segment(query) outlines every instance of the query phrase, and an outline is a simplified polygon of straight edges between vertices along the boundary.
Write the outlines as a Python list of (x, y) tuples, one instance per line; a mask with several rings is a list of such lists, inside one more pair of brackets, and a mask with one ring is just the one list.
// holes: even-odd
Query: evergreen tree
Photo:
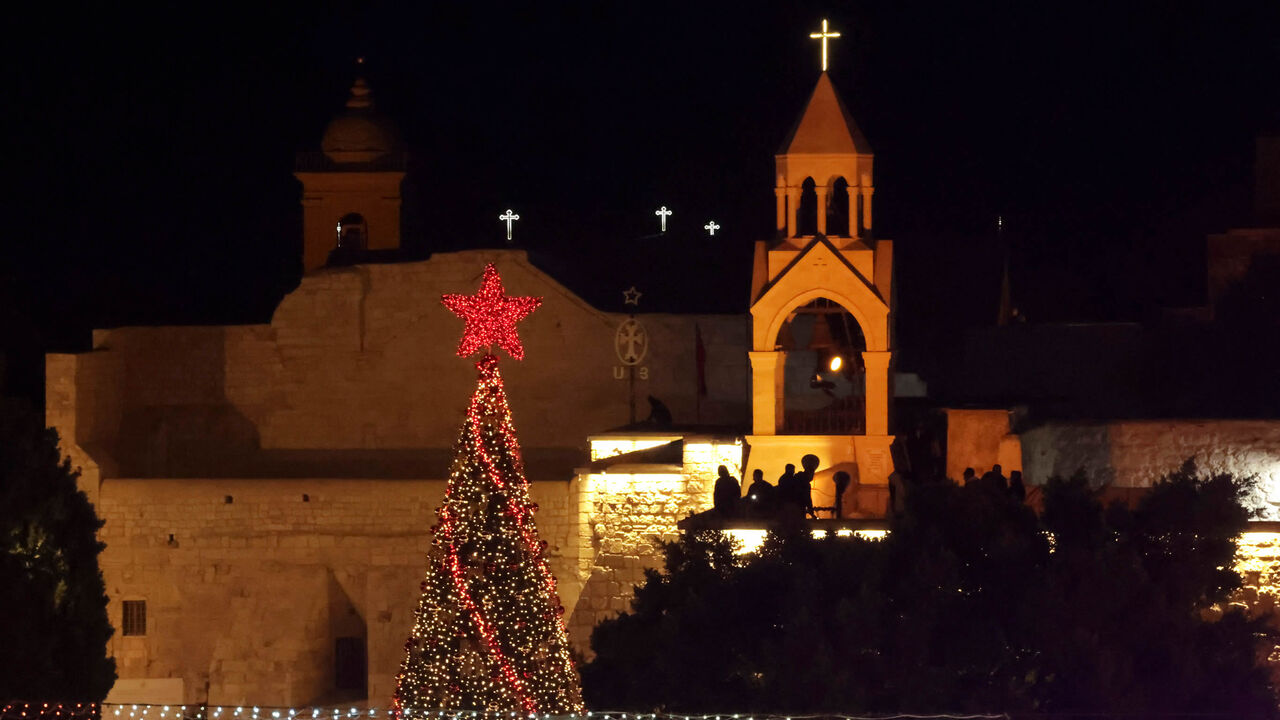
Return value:
[[(393, 700), (393, 711), (402, 716), (415, 710), (434, 709), (502, 711), (564, 715), (583, 710), (578, 675), (572, 661), (555, 580), (545, 555), (547, 544), (539, 540), (520, 451), (496, 357), (488, 353), (478, 362), (479, 379), (457, 439), (443, 506), (439, 508), (420, 601)], [(466, 357), (482, 347), (497, 345), (518, 360), (525, 355), (514, 324), (540, 306), (540, 297), (507, 297), (495, 265), (486, 266), (480, 290), (473, 296), (444, 295), (443, 304), (467, 322), (457, 354)]]
[(97, 558), (103, 547), (95, 535), (102, 524), (84, 493), (77, 488), (78, 474), (59, 450), (56, 430), (44, 429), (31, 412), (6, 408), (0, 411), (0, 616), (6, 619), (0, 623), (0, 698), (101, 702), (115, 681), (115, 661), (106, 656), (106, 644), (113, 631), (106, 614), (107, 597)]
[(814, 538), (804, 527), (772, 533), (759, 554), (734, 557), (723, 539), (691, 530), (667, 547), (665, 572), (651, 572), (635, 593), (631, 611), (597, 626), (591, 638), (596, 658), (582, 669), (585, 696), (593, 706), (639, 711), (746, 713), (916, 713), (979, 712), (1087, 714), (1091, 717), (1139, 717), (1185, 713), (1214, 717), (1278, 718), (1277, 698), (1258, 653), (1276, 646), (1277, 634), (1227, 603), (1241, 580), (1231, 569), (1237, 536), (1246, 529), (1249, 513), (1242, 503), (1250, 484), (1225, 475), (1201, 476), (1190, 465), (1158, 482), (1134, 508), (1102, 505), (1083, 479), (1050, 481), (1041, 518), (1005, 493), (941, 482), (912, 485), (884, 540)]

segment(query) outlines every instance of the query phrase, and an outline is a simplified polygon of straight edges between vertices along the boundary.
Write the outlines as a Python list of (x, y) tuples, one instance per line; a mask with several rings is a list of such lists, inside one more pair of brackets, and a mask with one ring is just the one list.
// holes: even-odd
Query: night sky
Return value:
[[(503, 245), (499, 212), (511, 206), (522, 216), (515, 235), (539, 265), (593, 301), (616, 303), (632, 281), (644, 289), (647, 308), (746, 312), (753, 240), (772, 237), (772, 158), (818, 76), (818, 47), (808, 36), (825, 16), (843, 36), (831, 49), (832, 77), (876, 153), (876, 235), (896, 240), (901, 368), (923, 368), (948, 352), (959, 332), (995, 320), (1004, 241), (1010, 248), (1015, 302), (1035, 321), (1142, 319), (1155, 307), (1203, 303), (1204, 234), (1249, 224), (1254, 136), (1280, 128), (1280, 3), (1010, 2), (649, 2), (431, 3), (413, 10), (385, 4), (327, 4), (323, 11), (261, 2), (250, 11), (216, 4), (146, 12), (110, 5), (90, 13), (63, 7), (28, 10), (7, 22), (9, 231), (3, 269), (7, 350), (12, 355), (88, 347), (88, 328), (126, 324), (262, 322), (300, 276), (300, 188), (292, 177), (294, 152), (317, 149), (324, 125), (342, 107), (360, 55), (378, 106), (398, 122), (412, 155), (405, 189), (405, 254)], [(653, 237), (661, 203), (675, 210), (669, 237)], [(712, 239), (700, 227), (712, 217), (725, 228)], [(1006, 217), (1003, 242), (994, 233), (997, 214)]]

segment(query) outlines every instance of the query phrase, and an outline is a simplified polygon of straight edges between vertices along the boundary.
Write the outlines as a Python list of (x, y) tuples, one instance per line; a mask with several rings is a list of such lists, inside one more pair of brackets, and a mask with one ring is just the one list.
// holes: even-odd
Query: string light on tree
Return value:
[(822, 27), (820, 32), (812, 33), (808, 36), (812, 39), (819, 39), (821, 44), (821, 68), (824, 73), (828, 70), (828, 40), (841, 37), (839, 32), (828, 32), (828, 20), (824, 18), (822, 21)]
[[(583, 708), (577, 672), (572, 663), (556, 581), (546, 557), (547, 544), (538, 538), (521, 454), (496, 357), (486, 353), (476, 365), (479, 377), (458, 436), (443, 505), (438, 510), (422, 593), (396, 685), (391, 714), (398, 718), (429, 716), (429, 712), (472, 710), (528, 715), (581, 713)], [(466, 356), (484, 344), (498, 344), (517, 359), (524, 354), (514, 324), (538, 308), (540, 297), (507, 298), (495, 266), (487, 265), (480, 289), (475, 296), (444, 295), (442, 302), (467, 322), (458, 354)]]
[(510, 242), (513, 237), (513, 222), (520, 219), (519, 214), (514, 214), (512, 210), (509, 207), (504, 214), (499, 215), (499, 219), (506, 222), (507, 241)]
[(665, 205), (654, 213), (660, 217), (660, 231), (665, 234), (667, 227), (667, 218), (673, 214)]
[(718, 230), (722, 227), (713, 220), (707, 224), (703, 227), (708, 231), (711, 236), (715, 235), (716, 230)]

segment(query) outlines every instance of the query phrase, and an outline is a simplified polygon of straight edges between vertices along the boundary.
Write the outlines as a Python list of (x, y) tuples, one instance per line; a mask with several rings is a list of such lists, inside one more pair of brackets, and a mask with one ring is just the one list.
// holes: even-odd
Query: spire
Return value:
[(779, 154), (815, 154), (840, 153), (871, 154), (871, 149), (849, 112), (837, 94), (828, 73), (822, 72), (804, 110), (779, 150)]

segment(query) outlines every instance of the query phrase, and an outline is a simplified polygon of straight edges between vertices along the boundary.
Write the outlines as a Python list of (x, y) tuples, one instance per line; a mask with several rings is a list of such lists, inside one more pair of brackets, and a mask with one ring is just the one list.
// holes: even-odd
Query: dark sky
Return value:
[[(808, 2), (596, 2), (356, 4), (311, 3), (321, 9), (258, 2), (252, 10), (214, 4), (144, 11), (112, 4), (91, 13), (57, 5), (12, 18), (6, 40), (8, 120), (9, 231), (2, 276), (6, 307), (7, 345), (40, 350), (83, 347), (89, 327), (124, 324), (262, 321), (298, 277), (300, 217), (292, 154), (316, 148), (325, 123), (342, 105), (361, 54), (379, 107), (398, 121), (412, 153), (404, 241), (412, 253), (493, 245), (503, 238), (496, 215), (510, 205), (522, 216), (516, 237), (542, 265), (589, 297), (641, 282), (651, 309), (682, 307), (746, 311), (752, 241), (770, 236), (773, 220), (772, 157), (818, 77), (818, 47), (807, 36), (825, 16), (844, 37), (831, 46), (831, 75), (876, 152), (876, 235), (897, 241), (900, 344), (907, 369), (945, 353), (956, 333), (995, 318), (1002, 252), (993, 224), (1003, 213), (1012, 254), (1015, 299), (1035, 321), (1133, 319), (1158, 306), (1201, 302), (1204, 234), (1249, 223), (1253, 138), (1280, 125), (1280, 3)], [(659, 204), (674, 208), (672, 237), (652, 238)], [(725, 228), (712, 240), (699, 229), (711, 217)]]

